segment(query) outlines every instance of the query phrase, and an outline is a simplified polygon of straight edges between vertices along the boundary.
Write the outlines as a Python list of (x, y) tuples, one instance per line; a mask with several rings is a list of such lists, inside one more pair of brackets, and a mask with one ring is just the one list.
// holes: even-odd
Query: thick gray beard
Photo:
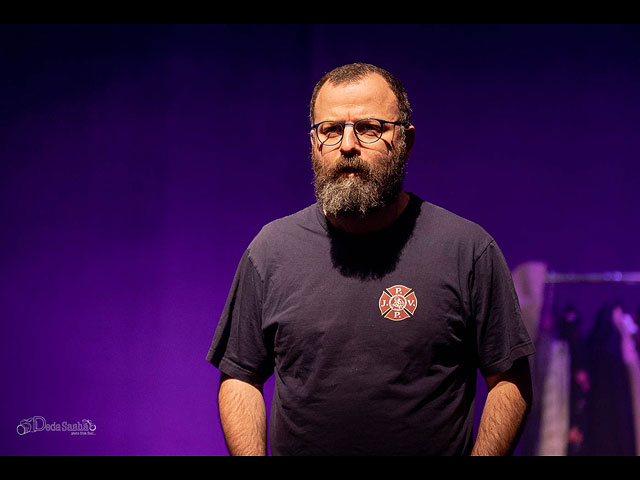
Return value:
[[(315, 149), (312, 152), (312, 162), (315, 175), (315, 180), (314, 184), (316, 197), (326, 214), (338, 217), (364, 217), (394, 203), (398, 198), (401, 192), (405, 174), (406, 161), (403, 148), (395, 148), (382, 165), (373, 167), (358, 157), (342, 157), (332, 168), (325, 169)], [(340, 174), (345, 169), (356, 169), (361, 175), (352, 177), (345, 177)]]

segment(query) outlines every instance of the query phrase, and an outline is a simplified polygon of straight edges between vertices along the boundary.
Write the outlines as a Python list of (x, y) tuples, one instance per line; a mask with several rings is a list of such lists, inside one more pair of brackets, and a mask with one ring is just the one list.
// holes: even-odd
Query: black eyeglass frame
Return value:
[[(375, 143), (381, 139), (383, 134), (384, 125), (389, 124), (401, 126), (407, 128), (411, 125), (406, 122), (392, 121), (388, 121), (370, 117), (371, 118), (364, 118), (352, 123), (346, 123), (329, 120), (318, 123), (312, 126), (316, 133), (316, 137), (321, 144), (328, 147), (338, 145), (342, 140), (344, 136), (344, 132), (347, 125), (351, 125), (354, 129), (354, 133), (359, 142), (365, 144), (371, 144)], [(368, 120), (375, 120), (381, 123), (381, 131), (380, 135), (376, 140), (370, 141), (365, 141), (360, 138), (357, 133), (356, 126), (359, 123)], [(320, 125), (325, 123), (332, 123), (342, 125), (342, 134), (337, 142), (333, 143), (327, 143), (328, 139), (323, 142), (319, 136), (318, 129)]]

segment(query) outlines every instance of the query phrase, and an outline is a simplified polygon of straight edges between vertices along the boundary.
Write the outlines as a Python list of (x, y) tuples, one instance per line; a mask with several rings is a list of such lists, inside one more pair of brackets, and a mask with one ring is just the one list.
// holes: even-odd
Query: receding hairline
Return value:
[[(318, 100), (322, 104), (328, 97), (333, 89), (347, 89), (351, 87), (357, 87), (362, 84), (366, 84), (371, 81), (375, 82), (382, 81), (380, 84), (384, 89), (385, 86), (389, 89), (384, 93), (385, 97), (390, 99), (399, 111), (399, 106), (396, 96), (388, 84), (383, 77), (375, 73), (371, 73), (362, 76), (361, 78), (351, 78), (343, 81), (335, 82), (330, 80), (324, 83), (318, 90), (314, 104), (314, 116), (315, 114), (315, 108), (317, 108)], [(386, 97), (387, 93), (391, 95), (390, 97)]]
[(314, 123), (316, 102), (320, 91), (327, 83), (334, 86), (356, 84), (371, 76), (378, 76), (383, 79), (394, 95), (398, 109), (400, 113), (400, 121), (407, 124), (410, 124), (411, 109), (408, 100), (406, 92), (400, 80), (388, 71), (374, 65), (362, 63), (355, 63), (341, 66), (325, 74), (319, 81), (314, 88), (312, 95), (310, 106), (310, 120), (312, 125)]

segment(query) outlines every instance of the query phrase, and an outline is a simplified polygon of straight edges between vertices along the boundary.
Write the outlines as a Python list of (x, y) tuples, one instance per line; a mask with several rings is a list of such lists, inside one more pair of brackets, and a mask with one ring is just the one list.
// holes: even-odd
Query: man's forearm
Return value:
[(220, 419), (229, 453), (235, 456), (263, 456), (267, 454), (266, 439), (266, 410), (261, 388), (235, 379), (223, 376), (220, 386), (218, 398)]
[(483, 411), (478, 431), (477, 439), (472, 452), (473, 456), (498, 456), (511, 454), (527, 415), (529, 405), (515, 384), (509, 382), (501, 381), (489, 391)]

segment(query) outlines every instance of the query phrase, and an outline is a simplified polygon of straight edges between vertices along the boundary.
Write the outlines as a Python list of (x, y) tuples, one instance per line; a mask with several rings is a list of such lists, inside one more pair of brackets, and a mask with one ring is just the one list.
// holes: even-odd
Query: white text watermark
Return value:
[(35, 416), (21, 420), (16, 428), (18, 435), (25, 435), (29, 433), (40, 432), (66, 432), (72, 435), (95, 435), (96, 426), (90, 419), (85, 419), (75, 422), (69, 422), (65, 421), (48, 423), (43, 416)]

